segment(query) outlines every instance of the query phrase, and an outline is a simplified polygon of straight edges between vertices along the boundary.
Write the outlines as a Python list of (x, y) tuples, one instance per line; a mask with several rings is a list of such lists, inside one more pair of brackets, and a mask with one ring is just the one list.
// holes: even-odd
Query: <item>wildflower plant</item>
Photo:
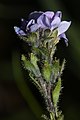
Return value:
[(58, 59), (54, 56), (56, 51), (57, 45), (60, 41), (62, 37), (67, 46), (68, 44), (68, 40), (65, 34), (71, 23), (71, 21), (67, 22), (68, 21), (61, 21), (62, 16), (62, 12), (60, 11), (58, 11), (55, 13), (51, 11), (44, 12), (40, 11), (39, 12), (35, 11), (36, 12), (32, 12), (29, 16), (28, 21), (21, 19), (21, 27), (14, 27), (16, 33), (20, 38), (21, 39), (28, 43), (28, 44), (31, 48), (31, 52), (27, 54), (29, 54), (29, 58), (27, 58), (23, 53), (21, 59), (21, 60), (25, 69), (25, 70), (29, 71), (29, 75), (33, 83), (36, 85), (44, 99), (46, 106), (46, 108), (49, 113), (49, 115), (41, 115), (47, 120), (62, 120), (64, 119), (64, 115), (61, 113), (63, 112), (58, 109), (59, 108), (58, 106), (59, 98), (62, 87), (62, 83), (61, 76), (64, 69), (65, 63), (65, 58), (61, 64), (59, 59)]

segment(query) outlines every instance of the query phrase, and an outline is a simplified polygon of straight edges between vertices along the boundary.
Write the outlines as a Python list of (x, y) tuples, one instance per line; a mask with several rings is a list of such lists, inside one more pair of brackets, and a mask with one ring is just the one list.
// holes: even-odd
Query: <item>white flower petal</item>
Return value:
[(45, 22), (44, 18), (45, 18), (43, 14), (37, 19), (38, 26), (39, 25), (42, 27), (40, 28), (45, 28), (47, 26), (43, 23)]
[(57, 29), (58, 31), (58, 36), (63, 33), (67, 31), (67, 30), (71, 24), (71, 20), (70, 22), (64, 21), (62, 21), (58, 27)]
[(55, 16), (59, 16), (58, 17), (62, 18), (62, 12), (61, 11), (57, 11), (55, 15)]
[(32, 19), (28, 22), (27, 26), (28, 28), (31, 24), (35, 24), (35, 20), (33, 19)]
[(52, 19), (53, 15), (54, 17), (54, 12), (49, 11), (42, 13), (45, 14), (47, 17)]
[(61, 19), (59, 17), (55, 16), (54, 19), (51, 24), (51, 30), (52, 30), (57, 27), (58, 27), (59, 23), (60, 25)]
[(39, 25), (37, 24), (35, 24), (31, 26), (30, 29), (31, 32), (35, 32), (39, 27)]
[(21, 35), (25, 36), (26, 35), (25, 32), (18, 27), (14, 26), (14, 31), (15, 29), (16, 34), (20, 36)]

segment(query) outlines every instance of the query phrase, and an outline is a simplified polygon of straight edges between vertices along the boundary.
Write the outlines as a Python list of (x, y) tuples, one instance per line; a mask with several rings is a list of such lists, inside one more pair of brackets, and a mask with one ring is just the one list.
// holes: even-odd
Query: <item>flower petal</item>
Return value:
[(32, 19), (28, 22), (27, 27), (29, 27), (34, 24), (35, 24), (35, 20), (33, 19)]
[(46, 28), (47, 27), (45, 23), (46, 17), (45, 19), (46, 16), (42, 14), (37, 20), (37, 22), (40, 26), (42, 28)]
[(37, 20), (40, 16), (41, 15), (44, 13), (41, 11), (37, 12), (39, 11), (35, 11), (31, 13), (30, 12), (29, 19), (30, 20), (32, 19)]
[(31, 26), (30, 29), (31, 32), (35, 32), (39, 27), (39, 25), (37, 24), (35, 24)]
[(61, 19), (59, 17), (55, 16), (54, 19), (51, 24), (51, 30), (52, 30), (57, 27), (58, 27), (59, 23), (60, 25)]
[(55, 15), (56, 16), (60, 18), (62, 18), (62, 12), (61, 11), (57, 11)]
[(21, 36), (21, 35), (25, 36), (26, 35), (25, 32), (18, 27), (14, 26), (14, 29), (17, 35)]
[(64, 21), (62, 21), (58, 27), (57, 31), (58, 29), (58, 35), (59, 35), (67, 31), (67, 30), (71, 24), (71, 20), (70, 22)]
[(68, 40), (64, 32), (63, 35), (62, 33), (59, 37), (61, 38), (59, 39), (63, 38), (67, 46), (68, 46)]
[(42, 13), (45, 14), (48, 18), (52, 19), (53, 15), (54, 17), (54, 12), (49, 11)]
[(45, 15), (44, 16), (42, 20), (43, 22), (46, 27), (50, 27), (51, 26), (51, 22), (49, 18)]

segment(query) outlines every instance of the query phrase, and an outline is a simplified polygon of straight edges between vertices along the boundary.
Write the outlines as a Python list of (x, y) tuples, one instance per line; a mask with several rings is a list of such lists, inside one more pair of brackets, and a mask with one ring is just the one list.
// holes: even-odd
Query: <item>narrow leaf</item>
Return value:
[(25, 69), (30, 71), (31, 72), (37, 77), (39, 77), (39, 76), (38, 72), (33, 64), (28, 60), (26, 58), (23, 54), (21, 59), (23, 62), (23, 64)]
[(66, 60), (64, 59), (61, 66), (60, 73), (61, 75), (64, 69)]
[(56, 82), (56, 80), (59, 75), (60, 65), (59, 64), (59, 60), (56, 60), (53, 62), (52, 69), (54, 76), (54, 81), (52, 82)]
[(42, 76), (41, 75), (37, 62), (38, 62), (38, 58), (32, 53), (31, 54), (31, 61), (30, 59), (31, 62), (34, 66), (38, 74), (38, 76)]
[(34, 67), (28, 59), (27, 61), (27, 58), (23, 55), (22, 55), (21, 59), (23, 62), (25, 70), (26, 69), (32, 72), (34, 68)]
[(41, 89), (41, 87), (39, 83), (36, 78), (34, 78), (32, 74), (29, 74), (30, 77), (33, 82), (40, 91)]
[(61, 78), (59, 78), (57, 83), (56, 84), (55, 88), (52, 92), (52, 96), (54, 105), (54, 107), (57, 107), (57, 104), (59, 100), (59, 97), (61, 89)]
[(51, 68), (50, 63), (49, 65), (47, 61), (45, 61), (42, 72), (43, 74), (44, 79), (48, 82), (50, 81), (51, 73)]

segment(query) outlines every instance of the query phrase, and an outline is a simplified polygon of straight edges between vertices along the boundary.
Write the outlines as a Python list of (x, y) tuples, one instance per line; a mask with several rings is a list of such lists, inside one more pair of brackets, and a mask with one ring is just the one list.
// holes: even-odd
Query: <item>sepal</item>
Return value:
[(25, 36), (21, 36), (23, 35), (19, 36), (20, 38), (21, 39), (26, 42), (29, 43), (33, 44), (36, 43), (37, 37), (37, 36), (36, 32), (33, 32), (28, 34)]

